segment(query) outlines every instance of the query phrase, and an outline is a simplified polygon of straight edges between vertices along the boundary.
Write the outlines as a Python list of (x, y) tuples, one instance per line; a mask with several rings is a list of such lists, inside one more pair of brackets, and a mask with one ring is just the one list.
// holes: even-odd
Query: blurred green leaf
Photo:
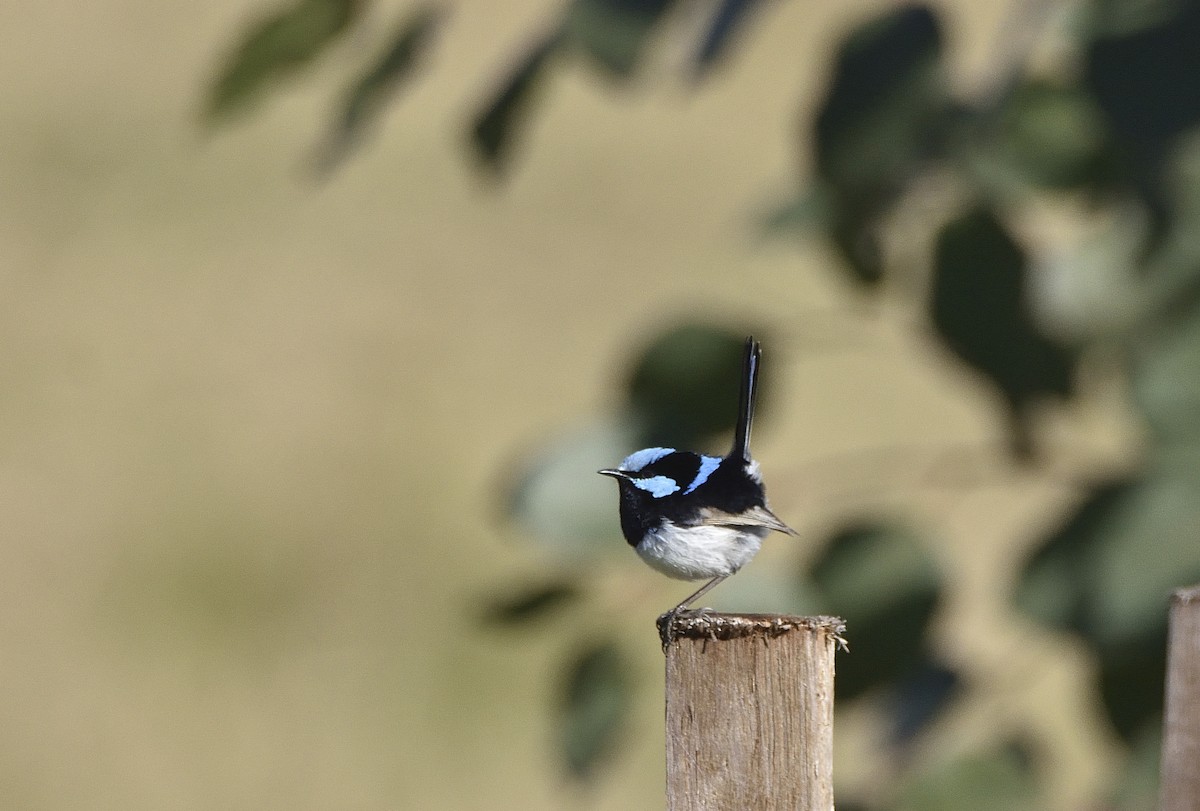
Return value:
[(1160, 723), (1148, 723), (1129, 743), (1129, 756), (1119, 771), (1114, 774), (1109, 785), (1111, 794), (1108, 807), (1113, 811), (1160, 811), (1159, 798), (1162, 740), (1162, 727)]
[(1174, 144), (1160, 203), (1165, 206), (1154, 223), (1152, 212), (1135, 198), (1125, 197), (1098, 215), (1080, 243), (1041, 266), (1032, 291), (1042, 318), (1051, 319), (1059, 331), (1086, 338), (1100, 337), (1122, 341), (1132, 349), (1135, 392), (1152, 427), (1162, 436), (1186, 437), (1196, 434), (1194, 420), (1197, 376), (1190, 372), (1195, 368), (1196, 325), (1200, 312), (1200, 127), (1185, 132)]
[(1059, 529), (1052, 533), (1024, 567), (1016, 593), (1017, 607), (1041, 622), (1079, 634), (1093, 647), (1099, 662), (1099, 687), (1105, 710), (1116, 731), (1129, 741), (1161, 712), (1168, 602), (1171, 591), (1200, 577), (1200, 545), (1195, 534), (1200, 522), (1200, 467), (1195, 458), (1175, 460), (1165, 458), (1141, 478), (1100, 486)]
[(361, 8), (361, 0), (299, 0), (295, 4), (280, 10), (250, 28), (219, 74), (210, 91), (203, 115), (210, 123), (227, 117), (246, 108), (272, 85), (289, 76), (310, 62), (329, 46), (357, 15)]
[[(1133, 396), (1158, 441), (1200, 446), (1200, 360), (1200, 302), (1193, 301), (1182, 313), (1160, 310), (1154, 333), (1138, 346), (1132, 369)], [(1196, 274), (1198, 267), (1190, 271)]]
[(1170, 593), (1200, 578), (1200, 456), (1193, 447), (1191, 454), (1179, 459), (1160, 463), (1135, 487), (1127, 492), (1099, 529), (1100, 534), (1092, 564), (1095, 577), (1093, 601), (1093, 637), (1102, 642), (1120, 642), (1150, 633), (1164, 624)]
[(1020, 610), (1049, 625), (1082, 633), (1095, 644), (1121, 644), (1155, 631), (1163, 623), (1171, 591), (1200, 577), (1200, 543), (1195, 535), (1200, 519), (1200, 459), (1160, 464), (1139, 479), (1103, 485), (1096, 490), (1061, 527), (1050, 534), (1024, 567), (1015, 596)]
[(1023, 252), (991, 211), (980, 206), (946, 225), (938, 235), (932, 293), (932, 322), (940, 337), (958, 357), (992, 382), (1004, 397), (1011, 412), (1014, 453), (1025, 458), (1032, 453), (1024, 419), (1026, 406), (1038, 396), (1051, 394), (1065, 396), (1071, 394), (1075, 353), (1042, 335), (1034, 322), (1026, 302), (1026, 259)]
[[(746, 333), (693, 324), (686, 324), (662, 333), (641, 355), (634, 367), (628, 386), (630, 401), (646, 431), (645, 444), (682, 448), (698, 448), (714, 435), (732, 430), (736, 421), (739, 389), (741, 379)], [(764, 361), (760, 384), (760, 403), (772, 365), (778, 361)]]
[(899, 800), (891, 807), (896, 811), (961, 811), (968, 808), (974, 811), (1031, 811), (1040, 807), (1037, 784), (1030, 767), (1032, 757), (1024, 744), (1011, 743), (1000, 750), (961, 758), (919, 775), (901, 789)]
[(909, 6), (890, 13), (856, 30), (839, 49), (831, 83), (818, 112), (815, 128), (816, 172), (829, 194), (832, 218), (829, 227), (832, 239), (845, 256), (856, 279), (869, 285), (879, 281), (882, 271), (876, 229), (879, 220), (921, 168), (942, 151), (952, 118), (941, 62), (942, 38), (938, 20), (927, 6)]
[(1102, 707), (1113, 729), (1130, 746), (1148, 732), (1157, 735), (1161, 730), (1164, 700), (1163, 691), (1166, 673), (1167, 617), (1165, 602), (1156, 626), (1143, 628), (1137, 634), (1126, 636), (1117, 641), (1101, 640), (1093, 646), (1098, 663), (1098, 683)]
[(1173, 225), (1176, 230), (1177, 251), (1187, 256), (1193, 263), (1192, 272), (1194, 277), (1196, 264), (1200, 257), (1200, 209), (1200, 125), (1184, 131), (1173, 146), (1167, 167), (1168, 172), (1166, 193), (1172, 209)]
[(943, 712), (951, 701), (961, 693), (962, 680), (957, 672), (945, 665), (935, 661), (931, 657), (917, 665), (913, 671), (893, 685), (886, 703), (890, 718), (889, 743), (894, 747), (902, 747), (909, 744), (935, 719)]
[(479, 115), (471, 129), (471, 143), (486, 168), (498, 174), (504, 169), (510, 156), (518, 130), (537, 89), (544, 80), (546, 71), (552, 57), (558, 52), (563, 41), (562, 30), (556, 29), (542, 37), (529, 49), (492, 100)]
[(483, 616), (484, 621), (490, 624), (500, 626), (512, 626), (523, 625), (543, 618), (558, 611), (579, 599), (582, 590), (575, 581), (560, 580), (522, 588), (515, 593), (497, 598), (485, 609)]
[(573, 0), (568, 7), (564, 23), (564, 32), (568, 43), (586, 53), (615, 78), (625, 78), (632, 74), (640, 59), (643, 50), (657, 24), (674, 5), (674, 0)]
[(1200, 122), (1200, 83), (1194, 79), (1200, 74), (1200, 4), (1197, 0), (1179, 0), (1130, 3), (1119, 0), (1093, 0), (1094, 35), (1084, 54), (1084, 81), (1103, 111), (1132, 184), (1154, 210), (1161, 210), (1163, 169), (1176, 136)]
[(809, 571), (811, 578), (822, 593), (822, 610), (842, 617), (853, 631), (852, 653), (838, 659), (837, 689), (839, 699), (850, 700), (875, 687), (896, 682), (923, 666), (927, 659), (925, 636), (940, 599), (943, 580), (937, 566), (923, 545), (909, 532), (888, 526), (860, 525), (841, 529), (827, 543)]
[(550, 560), (572, 564), (591, 562), (601, 554), (628, 555), (630, 549), (621, 539), (617, 510), (617, 489), (611, 480), (596, 474), (598, 469), (614, 466), (640, 444), (635, 417), (593, 423), (551, 439), (544, 445), (522, 455), (520, 460), (501, 468), (503, 501), (500, 505), (505, 517), (517, 523), (528, 539), (541, 544), (541, 552)]
[(836, 186), (853, 189), (877, 187), (881, 181), (907, 175), (912, 157), (929, 151), (919, 146), (926, 125), (942, 111), (946, 102), (939, 63), (942, 49), (940, 25), (931, 8), (912, 5), (889, 13), (853, 31), (838, 51), (831, 84), (820, 107), (815, 125), (817, 168), (820, 175)]
[(558, 721), (558, 729), (563, 762), (570, 775), (577, 779), (588, 779), (611, 752), (628, 715), (631, 703), (632, 681), (627, 665), (615, 644), (606, 641), (594, 645), (581, 653), (568, 665)]
[(877, 216), (883, 213), (867, 209), (856, 209), (842, 205), (835, 210), (835, 218), (830, 224), (829, 237), (844, 259), (855, 281), (862, 284), (872, 286), (880, 282), (884, 272), (883, 253), (878, 228)]
[(504, 169), (510, 156), (524, 116), (530, 105), (537, 87), (544, 81), (551, 58), (565, 50), (581, 51), (593, 59), (614, 78), (623, 79), (632, 74), (655, 27), (674, 4), (674, 0), (570, 0), (561, 20), (547, 33), (538, 38), (476, 119), (471, 130), (470, 142), (485, 168), (497, 174)]
[(711, 19), (697, 51), (694, 61), (694, 75), (701, 78), (726, 55), (737, 34), (755, 10), (762, 4), (762, 0), (722, 0)]
[(1038, 263), (1037, 272), (1030, 275), (1029, 299), (1043, 321), (1054, 324), (1056, 332), (1081, 345), (1094, 340), (1125, 341), (1151, 308), (1146, 275), (1140, 266), (1146, 251), (1150, 222), (1145, 207), (1127, 199), (1095, 218), (1084, 236), (1067, 250), (1062, 250)]
[(1136, 479), (1100, 484), (1063, 524), (1050, 533), (1024, 565), (1014, 593), (1014, 603), (1021, 612), (1048, 627), (1082, 633), (1089, 632), (1093, 606), (1091, 592), (1094, 587), (1087, 569), (1105, 530), (1136, 486)]
[(1179, 0), (1091, 0), (1086, 11), (1086, 26), (1089, 34), (1094, 37), (1113, 37), (1126, 36), (1163, 25), (1168, 22), (1178, 14), (1181, 6)]
[(346, 156), (363, 136), (364, 130), (378, 118), (385, 104), (403, 82), (410, 78), (418, 62), (418, 56), (431, 37), (441, 14), (432, 7), (423, 7), (408, 15), (398, 28), (383, 53), (347, 92), (319, 162), (321, 170), (329, 170)]
[(827, 191), (819, 186), (814, 186), (789, 199), (775, 203), (765, 210), (759, 219), (763, 236), (772, 237), (804, 233), (814, 228), (823, 226), (831, 221), (832, 215)]
[(1109, 181), (1111, 173), (1104, 121), (1100, 110), (1090, 96), (1080, 89), (1037, 80), (1020, 85), (1005, 101), (996, 128), (996, 150), (1004, 166), (1035, 185), (1052, 188), (1065, 188), (1083, 186), (1100, 187)]

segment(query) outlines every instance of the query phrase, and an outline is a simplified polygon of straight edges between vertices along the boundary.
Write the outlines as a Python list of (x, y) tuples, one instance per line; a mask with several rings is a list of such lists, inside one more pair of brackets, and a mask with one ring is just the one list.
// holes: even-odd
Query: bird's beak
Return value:
[(623, 471), (615, 469), (605, 469), (597, 471), (598, 474), (613, 477), (619, 479), (628, 479), (629, 477), (627, 473)]

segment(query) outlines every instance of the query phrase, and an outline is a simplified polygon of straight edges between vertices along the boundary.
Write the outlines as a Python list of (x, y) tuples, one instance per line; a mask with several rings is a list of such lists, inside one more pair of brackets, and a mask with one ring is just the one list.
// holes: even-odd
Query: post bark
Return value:
[(1168, 639), (1167, 668), (1161, 777), (1161, 811), (1195, 811), (1200, 808), (1200, 586), (1175, 592), (1171, 601)]
[(842, 643), (843, 622), (837, 618), (723, 614), (707, 612), (679, 615), (661, 630), (666, 654), (667, 811), (745, 811), (749, 809), (794, 809), (798, 811), (833, 811), (832, 740), (835, 646)]

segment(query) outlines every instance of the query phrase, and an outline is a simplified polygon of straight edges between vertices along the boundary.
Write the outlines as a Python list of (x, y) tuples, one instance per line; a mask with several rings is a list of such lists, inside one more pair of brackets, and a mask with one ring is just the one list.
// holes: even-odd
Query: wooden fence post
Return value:
[(666, 654), (667, 811), (747, 811), (751, 809), (833, 811), (832, 772), (832, 736), (835, 646), (842, 643), (843, 622), (837, 618), (707, 613), (685, 614), (661, 630)]
[(1171, 601), (1169, 624), (1161, 779), (1161, 811), (1195, 811), (1200, 808), (1200, 586), (1175, 592)]

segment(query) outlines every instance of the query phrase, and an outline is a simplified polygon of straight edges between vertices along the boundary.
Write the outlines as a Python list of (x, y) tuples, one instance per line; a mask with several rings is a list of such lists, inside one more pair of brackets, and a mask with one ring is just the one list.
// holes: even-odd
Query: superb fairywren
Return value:
[(617, 468), (598, 471), (617, 480), (619, 486), (621, 529), (627, 541), (647, 564), (670, 577), (687, 580), (710, 578), (708, 583), (660, 618), (660, 626), (754, 558), (769, 531), (798, 534), (769, 511), (758, 463), (751, 458), (749, 444), (761, 354), (760, 344), (750, 336), (747, 340), (737, 420), (732, 450), (724, 458), (660, 447), (643, 449), (626, 457)]

